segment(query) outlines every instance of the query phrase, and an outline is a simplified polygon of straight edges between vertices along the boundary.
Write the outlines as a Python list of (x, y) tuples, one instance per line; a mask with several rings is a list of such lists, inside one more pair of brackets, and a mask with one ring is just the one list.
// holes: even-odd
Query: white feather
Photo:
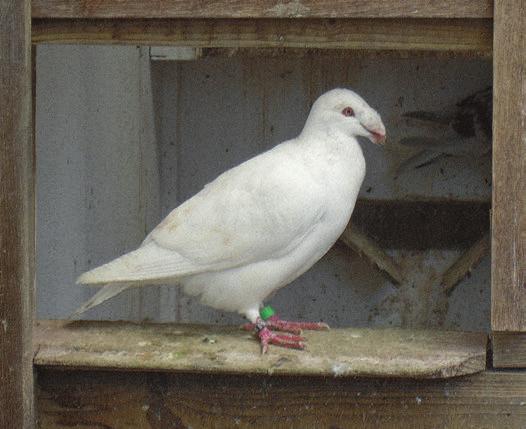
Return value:
[(96, 306), (117, 295), (129, 287), (129, 284), (123, 284), (117, 283), (115, 284), (111, 284), (103, 287), (94, 295), (90, 299), (84, 303), (73, 313), (68, 318), (73, 318)]
[[(77, 282), (88, 284), (118, 283), (119, 287), (107, 286), (77, 312), (85, 311), (128, 287), (159, 283), (182, 285), (187, 293), (201, 297), (202, 302), (218, 309), (241, 312), (251, 318), (267, 296), (277, 289), (286, 285), (308, 269), (327, 252), (345, 228), (352, 212), (365, 172), (365, 161), (355, 136), (364, 136), (374, 140), (385, 131), (379, 116), (357, 94), (347, 90), (333, 90), (319, 98), (312, 109), (303, 131), (296, 139), (290, 140), (224, 173), (193, 197), (172, 211), (146, 238), (140, 248), (80, 276)], [(342, 109), (348, 106), (353, 108), (356, 116), (349, 118), (342, 115)]]

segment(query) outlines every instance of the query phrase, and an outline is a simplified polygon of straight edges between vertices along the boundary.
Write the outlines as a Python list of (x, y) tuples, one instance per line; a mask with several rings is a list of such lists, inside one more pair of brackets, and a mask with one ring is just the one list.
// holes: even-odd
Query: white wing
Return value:
[(316, 226), (323, 216), (325, 197), (324, 192), (312, 177), (289, 144), (283, 144), (224, 173), (193, 197), (172, 211), (148, 236), (139, 249), (82, 275), (77, 282), (84, 283), (139, 282), (178, 278), (202, 272), (222, 270), (282, 256), (292, 251)]

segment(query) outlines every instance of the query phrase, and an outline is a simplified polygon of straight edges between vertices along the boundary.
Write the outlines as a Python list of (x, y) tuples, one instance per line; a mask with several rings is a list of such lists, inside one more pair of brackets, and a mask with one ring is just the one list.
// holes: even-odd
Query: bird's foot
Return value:
[(261, 353), (264, 354), (268, 351), (269, 344), (271, 344), (287, 348), (300, 349), (300, 350), (304, 349), (304, 338), (300, 336), (296, 335), (288, 334), (278, 334), (271, 331), (268, 327), (264, 325), (257, 330), (257, 334), (260, 340), (261, 346)]
[[(267, 352), (269, 343), (275, 345), (288, 348), (300, 349), (304, 349), (304, 344), (305, 338), (300, 335), (303, 329), (308, 330), (328, 330), (329, 326), (325, 323), (319, 322), (294, 322), (281, 320), (276, 316), (272, 316), (265, 320), (258, 318), (256, 323), (250, 323), (243, 325), (244, 330), (255, 331), (260, 340), (263, 354)], [(279, 334), (272, 331), (288, 332)]]
[[(298, 322), (282, 320), (275, 316), (273, 316), (268, 319), (264, 321), (262, 321), (268, 328), (279, 331), (288, 332), (294, 334), (301, 335), (303, 330), (329, 330), (330, 328), (328, 324), (321, 322)], [(257, 330), (257, 324), (249, 323), (242, 326), (245, 328), (243, 329), (251, 331), (255, 329)]]
[(266, 321), (268, 327), (280, 331), (288, 332), (300, 335), (303, 330), (328, 330), (330, 329), (328, 324), (321, 322), (298, 322), (282, 320), (275, 316), (273, 316)]

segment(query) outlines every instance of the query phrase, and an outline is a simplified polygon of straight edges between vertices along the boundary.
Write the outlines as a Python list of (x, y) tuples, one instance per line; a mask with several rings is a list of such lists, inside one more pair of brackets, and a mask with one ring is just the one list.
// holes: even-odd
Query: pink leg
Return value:
[(277, 315), (270, 317), (267, 321), (267, 326), (276, 330), (294, 333), (301, 334), (302, 330), (328, 330), (330, 329), (328, 324), (321, 322), (295, 322), (287, 321), (279, 319)]
[[(295, 322), (283, 321), (275, 315), (264, 321), (258, 317), (256, 323), (248, 323), (242, 326), (246, 330), (251, 331), (255, 330), (260, 340), (263, 354), (267, 352), (269, 343), (275, 345), (288, 348), (300, 349), (304, 349), (304, 338), (300, 336), (302, 329), (311, 330), (328, 330), (330, 326), (321, 322), (314, 323), (310, 322)], [(274, 330), (288, 332), (291, 334), (278, 334), (271, 331)]]
[(277, 334), (271, 331), (268, 327), (264, 326), (257, 333), (260, 339), (261, 345), (261, 351), (264, 355), (268, 350), (268, 345), (271, 344), (287, 348), (304, 349), (304, 338), (300, 336), (295, 335), (281, 334)]
[[(279, 319), (279, 317), (275, 315), (263, 322), (268, 328), (280, 331), (289, 332), (295, 334), (301, 334), (303, 330), (330, 330), (329, 326), (325, 323), (321, 322), (295, 322), (287, 321)], [(249, 323), (244, 325), (243, 324), (243, 328), (250, 331), (254, 330), (257, 324)]]

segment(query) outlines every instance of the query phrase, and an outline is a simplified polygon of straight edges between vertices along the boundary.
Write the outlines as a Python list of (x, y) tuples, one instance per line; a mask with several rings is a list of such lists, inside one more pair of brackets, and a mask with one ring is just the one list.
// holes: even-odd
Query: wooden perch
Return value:
[(222, 374), (279, 375), (349, 377), (359, 376), (429, 378), (446, 378), (476, 373), (485, 370), (487, 338), (485, 333), (414, 330), (348, 328), (319, 332), (303, 332), (307, 339), (307, 350), (303, 351), (274, 347), (265, 355), (261, 355), (260, 346), (251, 333), (236, 327), (169, 324), (138, 324), (126, 322), (64, 321), (39, 321), (34, 334), (35, 365), (65, 369), (92, 369), (184, 372)]
[(450, 294), (461, 280), (465, 278), (480, 262), (482, 258), (486, 255), (490, 248), (490, 238), (489, 233), (487, 233), (458, 258), (443, 274), (441, 284), (447, 294)]
[(340, 238), (341, 241), (367, 259), (371, 264), (375, 266), (395, 284), (400, 285), (404, 280), (400, 267), (388, 254), (355, 226), (352, 226), (350, 222)]

